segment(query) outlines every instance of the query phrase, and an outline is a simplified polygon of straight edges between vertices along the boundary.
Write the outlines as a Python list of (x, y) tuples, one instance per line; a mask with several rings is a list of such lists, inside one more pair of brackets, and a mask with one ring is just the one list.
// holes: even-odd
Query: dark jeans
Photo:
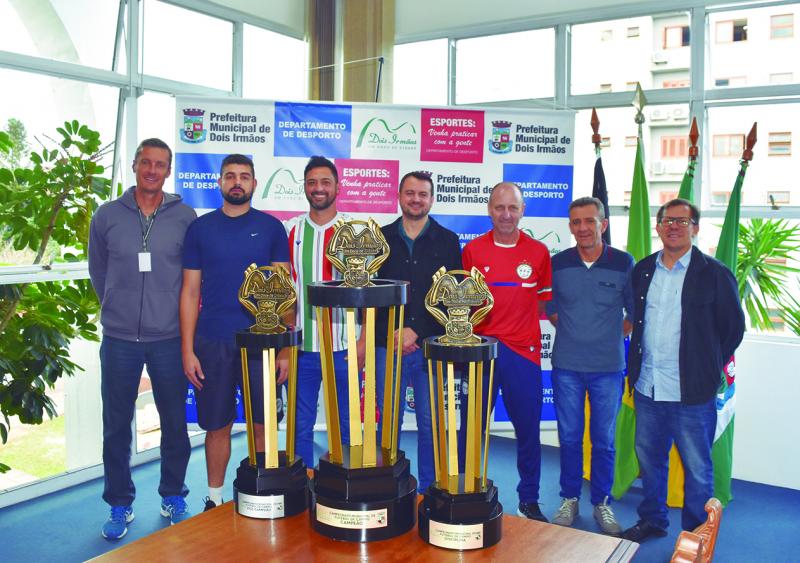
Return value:
[[(313, 446), (314, 448), (313, 431), (317, 416), (317, 408), (322, 380), (320, 356), (320, 352), (300, 352), (298, 358), (296, 418), (296, 452), (303, 460), (307, 467), (314, 468)], [(345, 359), (348, 352), (344, 350), (333, 353), (333, 359), (337, 401), (339, 409), (340, 432), (343, 445), (349, 444), (348, 368)]]
[(103, 406), (103, 456), (105, 483), (103, 498), (110, 506), (131, 505), (135, 497), (135, 487), (131, 478), (130, 462), (132, 438), (131, 428), (140, 379), (145, 364), (151, 380), (155, 403), (160, 417), (161, 435), (161, 478), (158, 491), (162, 497), (189, 494), (184, 480), (190, 455), (190, 445), (186, 426), (185, 405), (187, 382), (182, 366), (180, 338), (151, 342), (127, 341), (105, 336), (100, 347), (101, 371), (101, 391)]
[[(542, 379), (540, 366), (515, 352), (502, 343), (498, 341), (498, 355), (495, 361), (495, 367), (492, 394), (492, 408), (496, 403), (498, 387), (502, 389), (503, 401), (515, 431), (517, 447), (517, 468), (520, 478), (517, 490), (520, 502), (527, 503), (538, 503), (541, 468), (540, 422), (542, 407)], [(469, 390), (462, 377), (461, 410), (461, 425), (459, 433), (459, 466), (463, 471), (466, 447), (467, 405)], [(480, 428), (485, 430), (486, 404), (489, 381), (489, 366), (487, 361), (484, 365), (482, 417)], [(488, 477), (507, 468), (492, 468), (491, 459), (488, 465)]]
[[(417, 467), (419, 475), (418, 488), (419, 493), (425, 493), (429, 485), (435, 481), (435, 474), (433, 454), (433, 443), (430, 402), (430, 394), (427, 361), (424, 357), (422, 347), (414, 352), (402, 357), (401, 364), (400, 399), (401, 411), (398, 417), (399, 426), (398, 433), (402, 430), (403, 413), (402, 408), (405, 402), (405, 391), (410, 383), (414, 391), (414, 409), (417, 426)], [(379, 347), (376, 350), (376, 398), (379, 410), (382, 410), (382, 403), (386, 365), (387, 348)]]
[(552, 367), (552, 381), (560, 447), (560, 497), (565, 498), (580, 498), (583, 472), (583, 443), (585, 420), (585, 398), (588, 391), (591, 412), (590, 419), (591, 459), (591, 504), (597, 505), (609, 497), (614, 477), (616, 419), (622, 397), (624, 372), (579, 372)]
[(657, 527), (665, 530), (669, 525), (666, 502), (668, 482), (668, 455), (674, 439), (683, 464), (685, 480), (684, 487), (684, 506), (682, 512), (682, 528), (691, 531), (706, 520), (704, 505), (713, 495), (714, 482), (711, 452), (716, 426), (716, 406), (715, 397), (700, 405), (686, 405), (679, 402), (655, 401), (636, 391), (634, 397), (636, 412), (636, 424), (635, 447), (641, 471), (644, 498), (638, 508), (640, 518)]

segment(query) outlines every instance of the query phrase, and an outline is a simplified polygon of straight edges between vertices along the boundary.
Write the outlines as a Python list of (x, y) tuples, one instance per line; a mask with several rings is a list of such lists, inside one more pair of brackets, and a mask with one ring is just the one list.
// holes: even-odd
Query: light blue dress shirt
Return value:
[(679, 355), (682, 311), (681, 296), (687, 270), (691, 262), (691, 247), (669, 270), (662, 261), (663, 252), (658, 255), (652, 281), (647, 292), (644, 320), (642, 372), (636, 384), (636, 390), (656, 401), (681, 401), (679, 369)]

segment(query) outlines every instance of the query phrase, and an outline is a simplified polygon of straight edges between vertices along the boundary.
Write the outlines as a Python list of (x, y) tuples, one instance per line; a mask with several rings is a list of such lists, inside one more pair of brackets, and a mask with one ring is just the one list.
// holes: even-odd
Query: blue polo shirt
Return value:
[(551, 364), (558, 368), (582, 372), (609, 372), (625, 370), (625, 358), (623, 328), (623, 319), (633, 311), (633, 297), (630, 282), (630, 274), (634, 265), (633, 257), (629, 254), (604, 244), (603, 253), (590, 267), (585, 266), (575, 246), (561, 252), (552, 257), (552, 299), (546, 306), (547, 315), (558, 313), (558, 318)]
[(251, 208), (247, 213), (237, 217), (228, 217), (219, 209), (197, 218), (189, 227), (186, 233), (183, 248), (183, 269), (201, 270), (201, 304), (196, 333), (208, 339), (234, 342), (235, 331), (247, 329), (255, 320), (238, 300), (238, 291), (244, 280), (244, 271), (253, 262), (259, 267), (289, 261), (287, 235), (280, 221), (268, 214)]

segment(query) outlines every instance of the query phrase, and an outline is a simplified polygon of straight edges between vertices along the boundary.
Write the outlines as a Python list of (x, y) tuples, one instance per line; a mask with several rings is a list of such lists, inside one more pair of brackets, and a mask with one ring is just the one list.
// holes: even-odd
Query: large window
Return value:
[(712, 158), (705, 161), (708, 168), (712, 191), (730, 191), (735, 180), (746, 137), (754, 122), (758, 123), (759, 139), (754, 148), (754, 157), (748, 169), (742, 194), (742, 205), (747, 206), (759, 206), (770, 205), (770, 192), (777, 203), (796, 206), (800, 203), (800, 188), (796, 180), (797, 170), (800, 170), (800, 157), (790, 149), (792, 137), (800, 134), (800, 102), (791, 104), (753, 105), (742, 107), (730, 107), (710, 108), (708, 114), (708, 134), (712, 140), (713, 148)]
[(707, 67), (710, 81), (709, 86), (722, 87), (796, 83), (800, 74), (800, 42), (793, 32), (793, 21), (800, 12), (800, 4), (790, 4), (781, 6), (720, 12), (709, 14), (709, 23), (712, 36), (708, 44), (709, 63)]
[(394, 104), (448, 105), (448, 39), (442, 39), (435, 40), (396, 45), (394, 51), (393, 100)]
[(249, 98), (289, 100), (303, 100), (307, 98), (306, 91), (307, 43), (302, 41), (246, 24), (244, 30), (243, 96)]
[(173, 80), (228, 90), (232, 90), (232, 63), (233, 27), (232, 23), (154, 0), (144, 2), (144, 43), (140, 55), (143, 62), (144, 73)]
[[(72, 0), (24, 1), (0, 0), (0, 50), (111, 70), (115, 32), (117, 24), (118, 4), (117, 0)], [(125, 72), (123, 67), (117, 70)]]
[(463, 104), (493, 101), (550, 97), (554, 95), (554, 29), (545, 29), (524, 32), (459, 40), (456, 44), (456, 103)]
[[(630, 84), (640, 83), (644, 89), (651, 89), (684, 87), (689, 85), (689, 38), (688, 16), (684, 12), (576, 25), (571, 27), (572, 70), (571, 75), (571, 94), (587, 94), (599, 92), (618, 92), (630, 89)], [(607, 30), (610, 34), (605, 40), (600, 30)], [(637, 31), (632, 37), (627, 31), (634, 27)]]

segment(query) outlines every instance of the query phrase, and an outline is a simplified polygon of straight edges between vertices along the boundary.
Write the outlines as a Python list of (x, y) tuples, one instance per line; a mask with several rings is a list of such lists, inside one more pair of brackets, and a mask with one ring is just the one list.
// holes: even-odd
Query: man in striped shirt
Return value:
[[(303, 339), (298, 360), (298, 377), (296, 450), (309, 468), (314, 466), (313, 445), (313, 430), (316, 419), (321, 377), (320, 348), (317, 323), (313, 308), (308, 303), (305, 287), (308, 283), (340, 279), (341, 275), (325, 257), (325, 251), (334, 232), (334, 223), (340, 219), (349, 220), (349, 216), (337, 212), (336, 199), (339, 189), (337, 169), (331, 161), (321, 156), (312, 156), (304, 169), (304, 191), (310, 207), (309, 212), (288, 220), (285, 225), (288, 235), (291, 272), (297, 291), (297, 327), (303, 330)], [(347, 376), (347, 336), (343, 309), (336, 308), (331, 311), (333, 352), (342, 441), (349, 444)]]

